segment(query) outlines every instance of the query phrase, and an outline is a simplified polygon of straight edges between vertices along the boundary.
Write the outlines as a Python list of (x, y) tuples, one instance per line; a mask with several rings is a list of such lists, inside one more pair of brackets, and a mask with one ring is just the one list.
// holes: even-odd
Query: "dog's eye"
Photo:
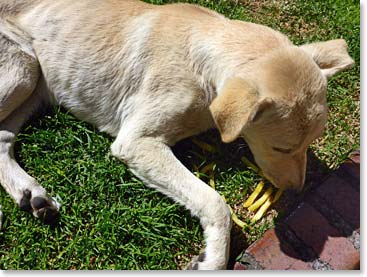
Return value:
[(292, 149), (280, 148), (276, 147), (272, 147), (272, 148), (274, 151), (286, 154), (288, 154), (292, 152)]

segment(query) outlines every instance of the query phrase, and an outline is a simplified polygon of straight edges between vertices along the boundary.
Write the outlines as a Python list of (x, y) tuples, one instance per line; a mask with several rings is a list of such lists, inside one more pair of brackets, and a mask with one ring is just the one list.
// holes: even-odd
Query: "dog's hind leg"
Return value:
[(0, 19), (0, 122), (2, 121), (13, 111), (28, 98), (33, 91), (39, 78), (40, 73), (39, 64), (31, 47), (26, 34), (24, 34), (14, 26), (4, 20)]
[(22, 209), (32, 213), (35, 216), (42, 219), (47, 223), (52, 223), (57, 217), (60, 204), (54, 199), (48, 195), (46, 191), (34, 178), (30, 176), (22, 169), (14, 158), (13, 147), (18, 133), (23, 124), (36, 110), (45, 105), (44, 101), (47, 101), (42, 90), (37, 88), (27, 100), (4, 120), (0, 124), (0, 182), (4, 188)]
[(46, 101), (43, 90), (36, 88), (37, 82), (39, 85), (40, 71), (38, 61), (25, 40), (19, 35), (19, 31), (0, 20), (0, 183), (22, 209), (32, 212), (37, 217), (41, 217), (46, 221), (50, 221), (55, 218), (59, 208), (59, 204), (53, 199), (48, 196), (44, 188), (42, 187), (20, 167), (14, 158), (13, 151), (14, 142), (19, 131), (23, 124), (32, 114), (36, 110)]
[(228, 261), (231, 223), (230, 211), (222, 198), (216, 191), (193, 175), (173, 154), (169, 146), (163, 143), (161, 139), (149, 137), (131, 137), (126, 130), (121, 130), (111, 147), (112, 154), (125, 162), (133, 172), (137, 176), (147, 185), (154, 188), (177, 201), (191, 211), (191, 213), (199, 218), (204, 231), (206, 246), (204, 256), (192, 261), (188, 269), (225, 269)]

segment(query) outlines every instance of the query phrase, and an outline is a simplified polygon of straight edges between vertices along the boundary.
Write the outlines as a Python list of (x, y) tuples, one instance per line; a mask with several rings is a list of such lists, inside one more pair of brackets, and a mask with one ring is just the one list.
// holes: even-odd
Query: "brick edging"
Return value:
[(249, 246), (243, 253), (241, 259), (234, 264), (234, 270), (272, 269), (277, 270), (351, 270), (360, 268), (360, 247), (359, 243), (360, 229), (360, 154), (359, 150), (351, 153), (350, 158), (318, 186), (308, 193), (294, 211), (274, 228), (265, 232), (264, 236)]

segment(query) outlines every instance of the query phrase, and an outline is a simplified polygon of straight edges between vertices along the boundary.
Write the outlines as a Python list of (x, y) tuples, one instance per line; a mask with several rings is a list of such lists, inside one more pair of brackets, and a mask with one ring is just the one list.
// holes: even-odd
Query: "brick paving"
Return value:
[(273, 229), (266, 231), (263, 237), (251, 244), (242, 254), (241, 258), (234, 265), (233, 270), (351, 270), (360, 269), (360, 186), (360, 152), (356, 151), (350, 154), (349, 159), (345, 162), (323, 182), (307, 193), (303, 199), (291, 213)]

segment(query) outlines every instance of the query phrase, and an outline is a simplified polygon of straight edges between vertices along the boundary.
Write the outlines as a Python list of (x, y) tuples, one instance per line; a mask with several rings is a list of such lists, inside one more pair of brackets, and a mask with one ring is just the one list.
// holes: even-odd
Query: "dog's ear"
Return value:
[(347, 42), (343, 39), (337, 39), (324, 42), (319, 42), (308, 44), (302, 45), (301, 48), (305, 51), (310, 54), (316, 63), (320, 68), (325, 77), (328, 79), (337, 73), (341, 71), (349, 68), (353, 66), (354, 61), (349, 55), (347, 49)]
[(260, 101), (257, 90), (245, 80), (239, 78), (235, 78), (227, 81), (217, 97), (214, 99), (209, 108), (215, 123), (220, 133), (223, 142), (228, 143), (236, 139), (244, 128), (248, 125), (256, 121), (260, 118), (262, 113), (273, 102), (269, 99), (265, 99)]

